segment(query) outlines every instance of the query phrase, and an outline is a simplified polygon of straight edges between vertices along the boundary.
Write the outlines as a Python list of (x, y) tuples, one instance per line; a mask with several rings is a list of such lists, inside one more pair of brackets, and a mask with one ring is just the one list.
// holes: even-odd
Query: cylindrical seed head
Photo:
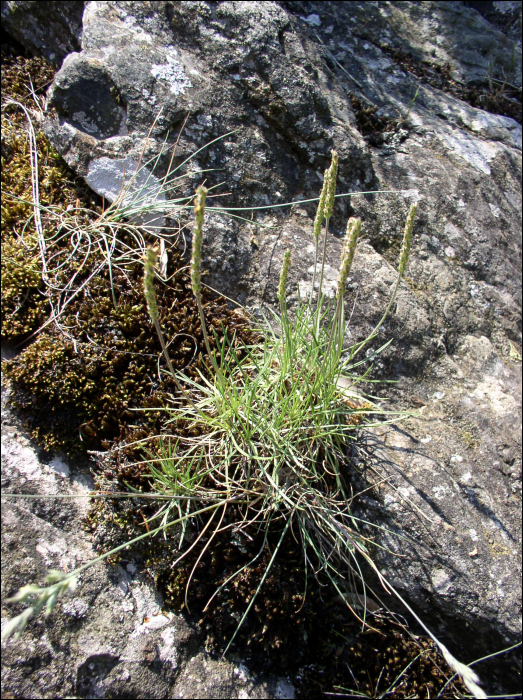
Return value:
[(145, 258), (144, 273), (144, 294), (146, 299), (147, 307), (149, 315), (153, 321), (158, 321), (159, 316), (158, 311), (154, 286), (154, 271), (157, 259), (157, 252), (153, 247), (149, 247)]
[(342, 253), (341, 262), (336, 295), (337, 299), (344, 296), (347, 279), (351, 268), (357, 244), (357, 240), (361, 229), (361, 219), (351, 217), (348, 222), (346, 238)]
[(411, 244), (414, 221), (417, 209), (417, 204), (412, 204), (407, 218), (404, 231), (402, 248), (401, 252), (398, 272), (400, 277), (405, 271), (408, 261)]
[(321, 233), (321, 229), (322, 223), (324, 216), (326, 193), (327, 193), (329, 177), (329, 169), (325, 170), (323, 185), (320, 196), (319, 203), (314, 223), (314, 236), (317, 240)]
[(284, 252), (284, 256), (281, 271), (277, 297), (282, 304), (286, 297), (286, 287), (290, 262), (290, 250), (288, 249)]
[(207, 189), (201, 185), (197, 191), (195, 202), (195, 221), (192, 246), (191, 271), (191, 278), (193, 293), (198, 297), (201, 293), (201, 277), (200, 273), (201, 261), (202, 233)]
[(329, 175), (327, 191), (326, 195), (324, 215), (327, 220), (331, 218), (333, 209), (336, 187), (336, 183), (338, 164), (338, 157), (337, 153), (334, 149), (332, 152), (332, 159), (329, 171)]

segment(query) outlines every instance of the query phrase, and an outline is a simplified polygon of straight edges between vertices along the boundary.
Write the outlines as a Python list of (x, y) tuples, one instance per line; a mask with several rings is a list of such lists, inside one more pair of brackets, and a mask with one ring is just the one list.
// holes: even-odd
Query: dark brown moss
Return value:
[(354, 110), (359, 131), (371, 145), (378, 146), (384, 142), (384, 134), (397, 131), (399, 124), (399, 120), (392, 119), (388, 117), (378, 115), (378, 106), (370, 104), (359, 98), (352, 93), (348, 93), (352, 108)]
[[(112, 283), (107, 275), (95, 277), (69, 305), (59, 319), (61, 330), (50, 324), (17, 359), (3, 366), (14, 387), (13, 404), (27, 419), (34, 437), (48, 449), (62, 448), (71, 453), (82, 449), (99, 447), (102, 442), (118, 438), (130, 423), (152, 427), (158, 415), (132, 413), (131, 409), (164, 406), (166, 394), (174, 388), (158, 377), (160, 347), (145, 308), (140, 265), (134, 265), (126, 274), (115, 270)], [(42, 265), (32, 214), (31, 170), (25, 118), (21, 110), (10, 106), (3, 116), (2, 151), (2, 340), (16, 343), (25, 340), (46, 321), (51, 311), (50, 300), (57, 306), (57, 294), (50, 293), (42, 281)], [(200, 353), (201, 329), (188, 278), (182, 275), (160, 290), (159, 299), (162, 326), (174, 366), (194, 376), (197, 368), (206, 369)], [(37, 132), (40, 204), (73, 208), (78, 224), (92, 222), (100, 212), (100, 202), (54, 152), (42, 132)], [(31, 108), (35, 107), (30, 88), (32, 82), (37, 95), (43, 94), (55, 71), (44, 60), (7, 57), (1, 68), (4, 93)], [(239, 317), (229, 313), (224, 302), (205, 297), (211, 328), (221, 335), (224, 326), (238, 325)], [(73, 257), (53, 281), (65, 285), (76, 272), (78, 285), (85, 281), (100, 261), (100, 253), (95, 253), (82, 270)], [(65, 239), (53, 247), (54, 265), (65, 262), (71, 251), (71, 243)], [(175, 251), (170, 251), (170, 274), (183, 264)], [(53, 233), (55, 224), (43, 212), (42, 222), (46, 235)], [(116, 308), (113, 301), (113, 288), (117, 299)]]
[[(12, 403), (27, 419), (35, 437), (48, 449), (62, 448), (69, 452), (80, 449), (101, 447), (102, 442), (123, 437), (129, 423), (154, 428), (162, 412), (135, 413), (132, 409), (164, 407), (168, 393), (177, 390), (167, 377), (159, 377), (158, 369), (164, 366), (160, 344), (147, 313), (143, 297), (141, 268), (137, 265), (125, 276), (117, 271), (113, 275), (113, 283), (117, 299), (116, 309), (113, 304), (110, 282), (104, 277), (93, 280), (86, 292), (68, 306), (60, 321), (62, 327), (68, 329), (69, 338), (50, 326), (18, 357), (6, 366), (6, 374), (15, 389)], [(207, 369), (202, 353), (204, 347), (200, 321), (188, 277), (180, 273), (158, 292), (160, 323), (169, 347), (169, 352), (174, 368), (194, 378)], [(211, 347), (215, 346), (214, 331), (220, 339), (226, 327), (246, 328), (237, 315), (229, 311), (224, 300), (211, 299), (204, 290), (204, 302), (211, 332)], [(173, 267), (182, 266), (181, 260), (176, 255), (170, 257)]]
[(48, 303), (43, 294), (43, 286), (41, 272), (41, 264), (38, 255), (30, 252), (34, 247), (35, 242), (34, 237), (27, 236), (25, 240), (10, 238), (2, 241), (1, 269), (2, 307), (2, 339), (13, 342), (18, 340), (28, 335), (42, 323), (48, 314)]
[(52, 81), (57, 70), (43, 58), (35, 57), (30, 58), (14, 54), (5, 49), (10, 48), (2, 42), (2, 50), (1, 55), (2, 61), (1, 70), (2, 94), (21, 101), (28, 106), (34, 106), (32, 88), (38, 97), (44, 95), (46, 90)]

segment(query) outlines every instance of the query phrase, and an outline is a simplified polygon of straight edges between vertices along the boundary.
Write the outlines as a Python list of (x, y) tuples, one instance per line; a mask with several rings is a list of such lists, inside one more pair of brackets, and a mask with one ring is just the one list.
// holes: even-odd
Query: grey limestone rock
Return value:
[(24, 0), (2, 0), (1, 7), (1, 16), (3, 28), (27, 50), (32, 54), (43, 56), (55, 65), (60, 66), (64, 58), (71, 52), (79, 50), (82, 31), (82, 17), (85, 2), (79, 0), (59, 1), (50, 3), (44, 2), (35, 2)]

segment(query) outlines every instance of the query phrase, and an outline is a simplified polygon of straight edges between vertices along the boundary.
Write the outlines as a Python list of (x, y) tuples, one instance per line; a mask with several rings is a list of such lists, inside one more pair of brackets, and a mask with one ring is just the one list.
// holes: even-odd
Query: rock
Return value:
[(468, 0), (463, 4), (476, 10), (492, 24), (512, 40), (521, 50), (522, 11), (521, 4), (512, 0), (497, 1), (485, 0)]
[[(380, 332), (381, 345), (392, 337), (394, 343), (375, 360), (373, 378), (397, 379), (381, 391), (395, 410), (411, 405), (408, 397), (417, 396), (424, 406), (396, 430), (382, 425), (362, 435), (358, 457), (368, 481), (393, 473), (392, 483), (381, 486), (381, 498), (368, 501), (368, 515), (408, 540), (380, 532), (378, 542), (404, 557), (378, 552), (380, 567), (401, 593), (450, 645), (465, 641), (478, 657), (514, 643), (520, 634), (521, 458), (520, 411), (521, 299), (521, 125), (512, 118), (480, 109), (414, 75), (397, 56), (410, 52), (414, 67), (447, 73), (455, 83), (485, 85), (491, 65), (521, 87), (521, 58), (512, 41), (464, 3), (350, 3), (300, 2), (146, 3), (98, 2), (85, 5), (81, 51), (68, 55), (49, 93), (50, 111), (45, 128), (52, 145), (86, 179), (103, 159), (158, 162), (153, 175), (161, 179), (171, 162), (168, 147), (174, 143), (188, 114), (173, 162), (175, 168), (213, 139), (228, 135), (196, 154), (178, 197), (191, 197), (197, 184), (226, 182), (228, 197), (216, 200), (233, 207), (265, 206), (294, 201), (292, 208), (238, 212), (246, 221), (209, 209), (204, 233), (204, 263), (212, 286), (254, 309), (274, 301), (284, 249), (291, 247), (290, 300), (309, 289), (314, 258), (312, 231), (315, 203), (332, 147), (340, 156), (338, 193), (384, 191), (338, 198), (331, 225), (327, 255), (327, 289), (335, 284), (347, 216), (362, 217), (362, 233), (348, 285), (347, 308), (353, 309), (346, 345), (365, 338), (382, 316), (393, 288), (403, 225), (411, 201), (419, 201), (410, 263), (395, 306)], [(103, 673), (112, 674), (113, 652), (103, 649), (99, 660)], [(370, 113), (391, 130), (368, 128)], [(122, 172), (115, 166), (116, 187)]]
[(155, 213), (151, 214), (132, 214), (134, 208), (140, 206), (142, 201), (155, 203), (156, 211), (160, 210), (167, 205), (167, 199), (161, 182), (146, 168), (138, 167), (139, 163), (129, 158), (122, 161), (105, 157), (92, 160), (85, 178), (86, 183), (106, 200), (111, 203), (118, 199), (122, 208), (128, 208), (130, 212), (127, 219), (152, 231), (160, 232), (166, 225), (165, 217), (159, 216)]
[(79, 51), (82, 33), (82, 18), (85, 2), (76, 0), (70, 1), (59, 1), (48, 4), (30, 2), (25, 0), (2, 0), (1, 7), (1, 17), (4, 30), (25, 47), (31, 54), (42, 56), (55, 65), (60, 66), (63, 60), (71, 51)]

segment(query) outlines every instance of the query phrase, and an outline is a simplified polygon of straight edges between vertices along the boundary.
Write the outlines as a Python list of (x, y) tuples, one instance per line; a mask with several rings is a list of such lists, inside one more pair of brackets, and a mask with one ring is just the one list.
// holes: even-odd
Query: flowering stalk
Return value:
[(328, 185), (325, 202), (325, 208), (324, 215), (327, 220), (331, 218), (333, 212), (333, 208), (335, 195), (338, 164), (338, 156), (336, 151), (332, 149), (332, 157), (330, 169)]
[[(16, 632), (15, 640), (19, 637), (29, 620), (36, 615), (46, 606), (45, 616), (49, 615), (60, 596), (67, 590), (73, 592), (82, 573), (94, 565), (146, 538), (152, 537), (161, 532), (165, 532), (167, 528), (209, 511), (214, 510), (225, 502), (221, 501), (187, 514), (169, 522), (163, 524), (159, 527), (148, 531), (131, 540), (124, 543), (87, 562), (68, 574), (51, 569), (45, 580), (50, 586), (43, 588), (33, 585), (24, 586), (11, 598), (5, 602), (28, 602), (29, 606), (24, 612), (7, 622), (2, 630), (2, 642)], [(234, 498), (230, 501), (238, 501), (238, 498)]]
[(191, 280), (193, 292), (199, 303), (201, 299), (201, 276), (200, 272), (201, 264), (202, 234), (205, 206), (207, 190), (204, 186), (200, 186), (197, 191), (197, 195), (195, 199), (195, 210), (194, 208), (195, 220), (192, 247), (191, 270)]
[(156, 250), (152, 247), (149, 247), (146, 254), (144, 268), (144, 293), (146, 300), (148, 312), (154, 323), (158, 322), (159, 315), (158, 311), (154, 286), (154, 269), (156, 264), (157, 256)]
[(281, 271), (277, 296), (282, 308), (285, 304), (286, 298), (286, 287), (290, 262), (290, 251), (291, 250), (287, 249), (284, 254), (283, 262)]
[(212, 364), (217, 376), (222, 377), (214, 356), (211, 350), (201, 300), (201, 263), (202, 235), (207, 189), (201, 185), (197, 190), (194, 209), (195, 221), (193, 235), (191, 265), (191, 277), (192, 289), (196, 300), (200, 318), (205, 345)]
[(324, 216), (326, 223), (324, 238), (324, 242), (320, 280), (318, 296), (317, 311), (317, 330), (319, 330), (319, 322), (322, 299), (322, 286), (324, 274), (329, 221), (332, 215), (335, 195), (338, 163), (338, 157), (337, 152), (333, 149), (331, 163), (327, 180), (324, 209)]
[(45, 606), (44, 616), (48, 617), (54, 608), (60, 596), (66, 591), (75, 592), (78, 578), (75, 572), (68, 575), (56, 570), (51, 570), (44, 580), (52, 585), (42, 588), (36, 585), (31, 584), (21, 587), (16, 595), (6, 600), (9, 603), (24, 602), (28, 603), (28, 607), (19, 615), (8, 621), (2, 630), (2, 641), (6, 640), (14, 633), (15, 642), (19, 638), (31, 618), (38, 615)]
[(406, 268), (411, 247), (412, 233), (417, 208), (417, 204), (412, 204), (408, 215), (405, 227), (402, 248), (400, 256), (399, 271), (399, 277), (401, 278)]
[[(343, 297), (345, 292), (347, 279), (351, 268), (361, 227), (361, 219), (351, 217), (348, 222), (347, 227), (347, 233), (342, 251), (340, 268), (337, 285), (336, 295), (337, 301), (334, 319), (327, 349), (322, 366), (323, 370), (330, 356), (333, 342), (337, 342), (337, 348), (341, 351), (343, 340), (345, 327), (344, 318), (344, 306)], [(334, 363), (337, 364), (337, 358)]]
[(354, 357), (370, 340), (374, 338), (377, 332), (384, 322), (395, 300), (401, 279), (407, 266), (411, 246), (412, 234), (417, 208), (417, 204), (412, 204), (409, 211), (405, 225), (398, 269), (398, 278), (390, 301), (380, 321), (365, 341), (359, 345), (353, 354)]
[(157, 259), (157, 252), (153, 247), (149, 247), (146, 255), (144, 267), (144, 293), (146, 300), (149, 315), (154, 325), (161, 344), (162, 350), (166, 360), (172, 377), (178, 390), (183, 393), (190, 403), (193, 403), (186, 391), (184, 390), (176, 376), (174, 368), (171, 361), (160, 325), (159, 320), (159, 316), (154, 285), (154, 271)]
[(291, 343), (292, 335), (292, 331), (289, 326), (287, 311), (286, 296), (286, 288), (290, 263), (290, 251), (288, 248), (284, 254), (281, 271), (277, 296), (280, 303), (281, 318), (282, 334), (287, 344)]
[(343, 247), (340, 270), (338, 278), (338, 282), (336, 294), (337, 299), (343, 298), (345, 292), (347, 279), (350, 271), (361, 227), (361, 219), (352, 217), (348, 220), (346, 239)]
[(319, 203), (314, 223), (313, 231), (315, 240), (315, 256), (314, 267), (310, 297), (310, 303), (312, 307), (312, 300), (314, 291), (317, 268), (319, 243), (319, 239), (321, 234), (322, 223), (324, 218), (325, 202), (327, 192), (329, 176), (329, 169), (325, 169), (323, 185), (320, 196)]

